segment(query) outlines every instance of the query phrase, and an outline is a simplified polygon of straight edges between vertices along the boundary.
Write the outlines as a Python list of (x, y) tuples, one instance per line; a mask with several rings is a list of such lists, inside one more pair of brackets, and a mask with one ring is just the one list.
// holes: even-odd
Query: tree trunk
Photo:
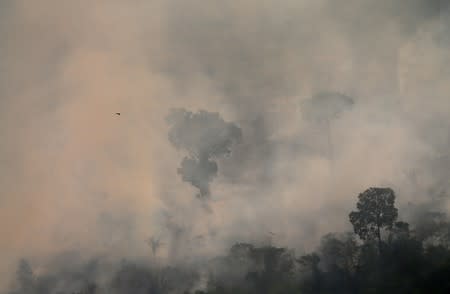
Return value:
[(381, 254), (381, 249), (382, 245), (381, 236), (381, 230), (379, 225), (377, 225), (377, 231), (378, 245), (378, 249), (380, 256)]
[(331, 123), (329, 119), (326, 119), (326, 121), (327, 127), (326, 125), (327, 133), (327, 138), (328, 152), (328, 156), (330, 161), (333, 162), (334, 158), (334, 154), (332, 142), (331, 133)]

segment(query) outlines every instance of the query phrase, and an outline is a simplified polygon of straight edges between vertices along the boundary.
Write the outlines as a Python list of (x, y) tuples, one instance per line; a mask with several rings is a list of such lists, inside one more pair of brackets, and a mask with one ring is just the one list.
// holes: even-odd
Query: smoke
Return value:
[(180, 108), (172, 111), (167, 118), (167, 122), (172, 126), (169, 132), (169, 140), (177, 149), (184, 149), (189, 152), (189, 157), (184, 158), (178, 171), (184, 181), (189, 182), (200, 190), (198, 197), (203, 198), (209, 197), (210, 193), (209, 185), (212, 180), (217, 174), (218, 170), (218, 166), (214, 159), (231, 154), (231, 146), (233, 142), (240, 140), (242, 136), (241, 131), (235, 124), (225, 122), (217, 113), (211, 113), (204, 111), (193, 113)]
[[(161, 236), (162, 247), (157, 255), (158, 261), (177, 260), (190, 256), (208, 256), (222, 251), (235, 241), (264, 242), (268, 231), (276, 233), (275, 244), (300, 249), (314, 247), (323, 233), (348, 228), (347, 216), (357, 194), (370, 186), (391, 186), (397, 193), (399, 210), (410, 202), (423, 203), (439, 198), (443, 210), (448, 210), (450, 130), (448, 31), (450, 27), (448, 1), (427, 0), (349, 0), (344, 4), (329, 0), (159, 1), (18, 1), (0, 1), (0, 190), (0, 287), (11, 281), (11, 269), (21, 257), (27, 257), (36, 268), (51, 256), (69, 250), (76, 250), (85, 258), (104, 254), (119, 259), (124, 256), (151, 259), (152, 253), (145, 241), (151, 235)], [(304, 116), (303, 102), (324, 91), (344, 93), (354, 100), (354, 106), (332, 121), (329, 127), (334, 157), (327, 156), (327, 137)], [(172, 125), (167, 125), (166, 118), (172, 108), (206, 110), (196, 113), (181, 111)], [(198, 201), (192, 201), (193, 188), (207, 201), (214, 213), (206, 214)], [(187, 153), (180, 166), (178, 148)], [(240, 136), (242, 131), (241, 144), (233, 144)], [(232, 148), (233, 156), (224, 156)]]

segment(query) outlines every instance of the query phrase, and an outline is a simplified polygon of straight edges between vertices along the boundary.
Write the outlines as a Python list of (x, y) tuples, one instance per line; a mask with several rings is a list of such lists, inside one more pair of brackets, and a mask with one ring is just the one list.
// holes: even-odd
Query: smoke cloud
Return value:
[(218, 170), (218, 166), (214, 159), (223, 156), (231, 154), (231, 146), (234, 141), (240, 141), (242, 136), (241, 131), (235, 124), (225, 122), (217, 113), (211, 113), (204, 111), (196, 113), (189, 112), (183, 109), (177, 109), (172, 111), (167, 118), (167, 122), (172, 126), (169, 132), (169, 140), (177, 149), (184, 149), (189, 152), (189, 157), (184, 158), (178, 171), (184, 181), (189, 182), (200, 190), (198, 197), (203, 198), (209, 197), (210, 193), (209, 184), (217, 174)]
[[(325, 232), (345, 230), (350, 226), (346, 217), (358, 193), (371, 186), (390, 186), (396, 191), (399, 210), (409, 207), (408, 203), (433, 203), (442, 210), (449, 211), (450, 89), (449, 55), (450, 9), (447, 0), (349, 0), (344, 3), (330, 0), (203, 1), (199, 0), (105, 1), (8, 0), (0, 2), (0, 236), (0, 289), (8, 287), (14, 267), (21, 258), (27, 258), (37, 273), (51, 272), (48, 261), (53, 256), (75, 250), (84, 258), (106, 255), (113, 259), (125, 257), (154, 261), (145, 239), (158, 234), (163, 244), (155, 257), (161, 264), (216, 255), (236, 241), (268, 243), (268, 232), (275, 233), (275, 244), (302, 250), (314, 247)], [(327, 137), (321, 128), (311, 123), (305, 115), (304, 102), (323, 92), (343, 93), (354, 100), (353, 106), (331, 121), (329, 130), (334, 156), (328, 156)], [(196, 193), (207, 200), (212, 212), (206, 215), (200, 201), (191, 201)], [(181, 163), (178, 148), (187, 154)]]

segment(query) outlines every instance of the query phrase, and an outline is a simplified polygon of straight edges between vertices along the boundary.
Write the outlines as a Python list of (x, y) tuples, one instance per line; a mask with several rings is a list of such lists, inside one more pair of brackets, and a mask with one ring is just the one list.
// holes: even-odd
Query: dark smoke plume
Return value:
[(218, 113), (213, 113), (205, 111), (200, 111), (196, 113), (191, 112), (184, 109), (173, 109), (167, 117), (167, 121), (171, 126), (169, 133), (169, 141), (178, 149), (184, 149), (190, 154), (182, 160), (178, 173), (182, 176), (183, 181), (189, 182), (195, 187), (199, 189), (198, 198), (208, 198), (210, 194), (209, 184), (217, 174), (219, 168), (215, 159), (222, 156), (230, 155), (233, 142), (240, 141), (242, 134), (241, 129), (233, 123), (225, 122)]

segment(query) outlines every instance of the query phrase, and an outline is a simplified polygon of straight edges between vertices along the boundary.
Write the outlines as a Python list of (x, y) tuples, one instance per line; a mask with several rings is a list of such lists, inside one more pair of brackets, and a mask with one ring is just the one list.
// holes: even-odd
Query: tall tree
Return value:
[(391, 229), (398, 215), (398, 209), (394, 206), (395, 202), (395, 192), (390, 188), (375, 188), (371, 187), (358, 196), (357, 211), (352, 211), (349, 215), (350, 221), (354, 228), (354, 232), (363, 240), (378, 240), (378, 249), (381, 253), (382, 240), (381, 235), (382, 229)]
[(315, 253), (310, 254), (304, 255), (296, 260), (299, 264), (302, 272), (302, 281), (300, 285), (302, 292), (307, 293), (321, 293), (322, 276), (322, 272), (319, 266), (320, 259), (319, 255)]
[(337, 118), (345, 111), (351, 109), (355, 101), (351, 97), (335, 92), (320, 92), (309, 99), (303, 102), (301, 106), (303, 115), (307, 121), (321, 124), (325, 124), (326, 134), (327, 132), (328, 153), (329, 159), (333, 161), (333, 150), (331, 134), (331, 121)]
[(20, 292), (18, 293), (29, 294), (27, 293), (32, 293), (34, 288), (34, 277), (32, 269), (30, 265), (27, 260), (23, 259), (21, 259), (19, 263), (18, 268), (16, 272), (16, 277), (19, 284)]

